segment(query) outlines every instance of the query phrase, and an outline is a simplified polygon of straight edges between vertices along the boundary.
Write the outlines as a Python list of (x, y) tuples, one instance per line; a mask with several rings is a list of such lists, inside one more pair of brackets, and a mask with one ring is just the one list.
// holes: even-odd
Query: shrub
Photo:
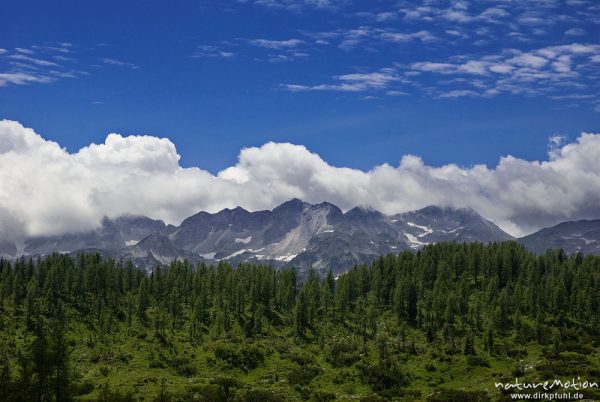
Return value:
[(177, 357), (170, 360), (169, 364), (175, 371), (178, 375), (183, 376), (189, 377), (195, 375), (196, 369), (190, 364), (190, 359), (183, 357)]
[(149, 363), (149, 368), (164, 368), (167, 366), (160, 360), (154, 359), (151, 359)]
[(220, 345), (215, 348), (214, 354), (216, 358), (224, 361), (229, 368), (241, 368), (246, 370), (258, 367), (264, 360), (264, 353), (259, 347), (252, 345), (235, 346), (233, 345)]
[(467, 362), (470, 367), (490, 367), (490, 365), (488, 361), (482, 357), (480, 356), (467, 356)]
[(378, 365), (362, 364), (359, 367), (359, 375), (362, 382), (370, 385), (374, 391), (380, 393), (385, 390), (391, 390), (399, 392), (399, 388), (409, 383), (409, 380), (406, 374), (402, 370), (396, 362), (390, 361), (385, 361)]
[(235, 390), (241, 386), (240, 382), (234, 378), (226, 377), (218, 377), (211, 380), (209, 385), (196, 385), (189, 387), (183, 395), (177, 400), (182, 400), (186, 401), (191, 400), (207, 402), (226, 402), (234, 399), (235, 394)]
[(427, 402), (486, 402), (490, 400), (490, 398), (486, 392), (480, 391), (450, 390), (452, 389), (440, 389), (429, 395)]
[(240, 395), (242, 400), (245, 402), (282, 402), (287, 399), (270, 390), (260, 389), (253, 389), (245, 392), (244, 394)]
[(97, 401), (103, 401), (126, 402), (132, 402), (135, 400), (132, 393), (122, 393), (118, 390), (114, 390), (114, 391), (110, 389), (108, 384), (106, 382), (102, 388), (101, 388), (98, 396)]
[(294, 368), (288, 374), (287, 378), (289, 383), (293, 385), (297, 384), (304, 385), (308, 385), (312, 380), (315, 377), (321, 372), (320, 368), (313, 366), (307, 366)]
[(355, 342), (347, 341), (337, 341), (328, 345), (326, 353), (327, 353), (326, 360), (333, 366), (337, 368), (350, 366), (361, 359), (358, 351), (359, 347)]
[(360, 402), (385, 402), (386, 400), (386, 399), (378, 395), (374, 394), (375, 395), (371, 395), (365, 396), (360, 398)]
[(310, 354), (303, 352), (295, 352), (284, 355), (287, 359), (300, 365), (301, 366), (305, 366), (316, 363), (315, 362), (315, 358)]
[(322, 391), (316, 391), (313, 396), (312, 401), (319, 402), (323, 402), (332, 401), (336, 400), (336, 396), (334, 393)]

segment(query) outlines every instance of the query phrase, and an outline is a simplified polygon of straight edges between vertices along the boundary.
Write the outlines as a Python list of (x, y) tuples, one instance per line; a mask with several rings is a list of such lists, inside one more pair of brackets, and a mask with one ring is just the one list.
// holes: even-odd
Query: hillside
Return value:
[[(419, 254), (409, 251), (377, 258), (371, 266), (353, 267), (335, 281), (331, 273), (321, 280), (313, 271), (301, 283), (295, 271), (248, 264), (234, 268), (224, 261), (213, 267), (174, 261), (168, 268), (155, 268), (150, 276), (136, 267), (92, 254), (76, 256), (54, 255), (38, 261), (23, 259), (13, 263), (0, 259), (0, 353), (5, 357), (0, 364), (0, 400), (227, 401), (382, 400), (472, 401), (511, 400), (494, 386), (494, 382), (537, 381), (578, 378), (593, 382), (600, 374), (600, 257), (567, 256), (556, 251), (538, 257), (512, 241), (490, 245), (441, 243), (424, 247)], [(580, 391), (589, 399), (600, 398), (597, 388)]]

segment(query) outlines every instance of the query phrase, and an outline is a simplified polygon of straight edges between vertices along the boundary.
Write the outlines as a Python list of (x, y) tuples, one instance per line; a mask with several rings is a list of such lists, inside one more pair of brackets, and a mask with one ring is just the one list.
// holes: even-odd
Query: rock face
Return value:
[[(177, 227), (145, 217), (121, 217), (113, 220), (106, 218), (99, 229), (90, 232), (32, 238), (26, 240), (22, 255), (44, 255), (56, 252), (72, 253), (84, 250), (101, 252), (105, 256), (130, 259), (138, 266), (150, 268), (158, 264), (167, 264), (176, 259), (186, 259), (193, 262), (224, 260), (235, 263), (243, 261), (260, 262), (277, 266), (295, 266), (301, 271), (314, 268), (323, 273), (330, 269), (337, 275), (355, 264), (372, 262), (379, 255), (417, 249), (427, 244), (443, 241), (469, 242), (474, 241), (486, 242), (508, 240), (512, 237), (471, 209), (456, 209), (431, 206), (420, 210), (392, 216), (388, 216), (368, 207), (356, 207), (344, 213), (331, 203), (310, 204), (294, 198), (271, 210), (250, 212), (242, 208), (225, 209), (215, 214), (200, 212), (186, 219)], [(18, 255), (15, 245), (0, 243), (0, 254), (11, 256)]]
[(174, 227), (168, 227), (164, 222), (144, 217), (125, 216), (114, 220), (106, 218), (104, 219), (100, 228), (93, 231), (82, 233), (75, 233), (58, 236), (51, 236), (28, 238), (25, 243), (24, 254), (33, 255), (45, 255), (54, 252), (71, 252), (77, 250), (88, 249), (117, 250), (121, 248), (135, 244), (147, 236), (153, 233), (166, 233)]
[(551, 248), (556, 249), (562, 249), (568, 254), (580, 252), (584, 254), (600, 254), (600, 220), (582, 220), (580, 221), (564, 222), (552, 227), (542, 229), (539, 231), (519, 239), (518, 241), (531, 251), (540, 254)]
[(490, 221), (483, 218), (472, 209), (468, 208), (455, 209), (451, 208), (443, 208), (435, 206), (430, 206), (419, 210), (396, 215), (391, 218), (400, 229), (404, 232), (413, 248), (417, 248), (425, 244), (434, 243), (442, 241), (471, 242), (489, 242), (515, 239)]

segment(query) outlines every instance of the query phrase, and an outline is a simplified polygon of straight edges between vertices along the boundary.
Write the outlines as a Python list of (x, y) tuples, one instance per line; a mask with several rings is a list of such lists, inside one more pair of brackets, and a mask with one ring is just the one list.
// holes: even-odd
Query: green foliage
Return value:
[(172, 400), (237, 401), (320, 400), (486, 400), (503, 397), (493, 386), (494, 380), (515, 378), (534, 381), (575, 376), (592, 380), (600, 376), (600, 258), (553, 252), (537, 257), (513, 242), (489, 244), (435, 244), (418, 251), (380, 257), (370, 266), (357, 266), (335, 279), (330, 271), (322, 278), (313, 270), (300, 276), (295, 270), (243, 264), (235, 268), (224, 262), (210, 266), (177, 261), (148, 273), (122, 262), (87, 253), (74, 257), (56, 254), (42, 259), (22, 259), (12, 262), (0, 259), (0, 391), (0, 400)]
[(222, 344), (216, 346), (214, 352), (216, 357), (224, 362), (226, 366), (231, 369), (235, 368), (239, 368), (247, 370), (257, 368), (264, 360), (264, 352), (257, 346), (249, 344), (244, 345)]
[(327, 345), (326, 352), (326, 360), (334, 367), (346, 367), (350, 366), (359, 360), (360, 360), (360, 345), (351, 339), (336, 339)]
[(490, 400), (490, 396), (486, 392), (480, 391), (451, 390), (451, 389), (440, 389), (430, 395), (427, 400), (429, 402), (487, 402)]
[(386, 390), (385, 394), (390, 394), (390, 390), (392, 395), (397, 394), (401, 387), (409, 383), (409, 378), (397, 362), (391, 361), (387, 361), (377, 364), (377, 365), (365, 363), (359, 365), (359, 376), (362, 382), (370, 385), (374, 391), (383, 393)]
[(490, 367), (490, 365), (488, 361), (484, 358), (480, 356), (467, 356), (467, 363), (469, 367)]
[(291, 369), (287, 376), (288, 382), (293, 385), (299, 384), (302, 385), (308, 385), (321, 371), (320, 367), (312, 366), (304, 366), (300, 367), (296, 367)]

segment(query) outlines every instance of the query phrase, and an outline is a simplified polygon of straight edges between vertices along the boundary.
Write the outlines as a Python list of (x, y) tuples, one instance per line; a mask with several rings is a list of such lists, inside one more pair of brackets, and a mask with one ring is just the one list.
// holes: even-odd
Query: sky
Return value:
[[(455, 0), (372, 0), (104, 1), (23, 1), (0, 4), (0, 119), (7, 119), (0, 127), (0, 183), (6, 190), (0, 194), (0, 233), (22, 226), (28, 235), (87, 228), (100, 222), (102, 214), (143, 213), (175, 223), (199, 209), (215, 210), (239, 204), (251, 209), (272, 207), (290, 197), (335, 201), (342, 207), (368, 203), (391, 214), (433, 203), (471, 206), (514, 234), (523, 234), (565, 219), (600, 216), (600, 200), (589, 187), (599, 184), (584, 169), (600, 174), (600, 168), (585, 156), (594, 149), (600, 126), (600, 4), (591, 0)], [(159, 172), (185, 172), (189, 180), (171, 189), (189, 194), (176, 200), (159, 199), (157, 185), (139, 190), (146, 198), (115, 206), (115, 199), (126, 199), (126, 187), (104, 184), (99, 168), (114, 173), (113, 181), (123, 183)], [(45, 197), (35, 206), (31, 195), (20, 203), (24, 182), (55, 182), (33, 169), (35, 158), (54, 164), (48, 171), (81, 173), (70, 182), (59, 176), (56, 183), (63, 198), (70, 185), (86, 186), (80, 198), (72, 197), (53, 207)], [(311, 164), (305, 172), (313, 181), (279, 172), (286, 169), (284, 157)], [(525, 191), (540, 187), (534, 198), (500, 201), (508, 187)], [(451, 186), (444, 194), (438, 192), (442, 175)], [(388, 182), (376, 175), (389, 172)], [(473, 194), (461, 198), (467, 186)]]

